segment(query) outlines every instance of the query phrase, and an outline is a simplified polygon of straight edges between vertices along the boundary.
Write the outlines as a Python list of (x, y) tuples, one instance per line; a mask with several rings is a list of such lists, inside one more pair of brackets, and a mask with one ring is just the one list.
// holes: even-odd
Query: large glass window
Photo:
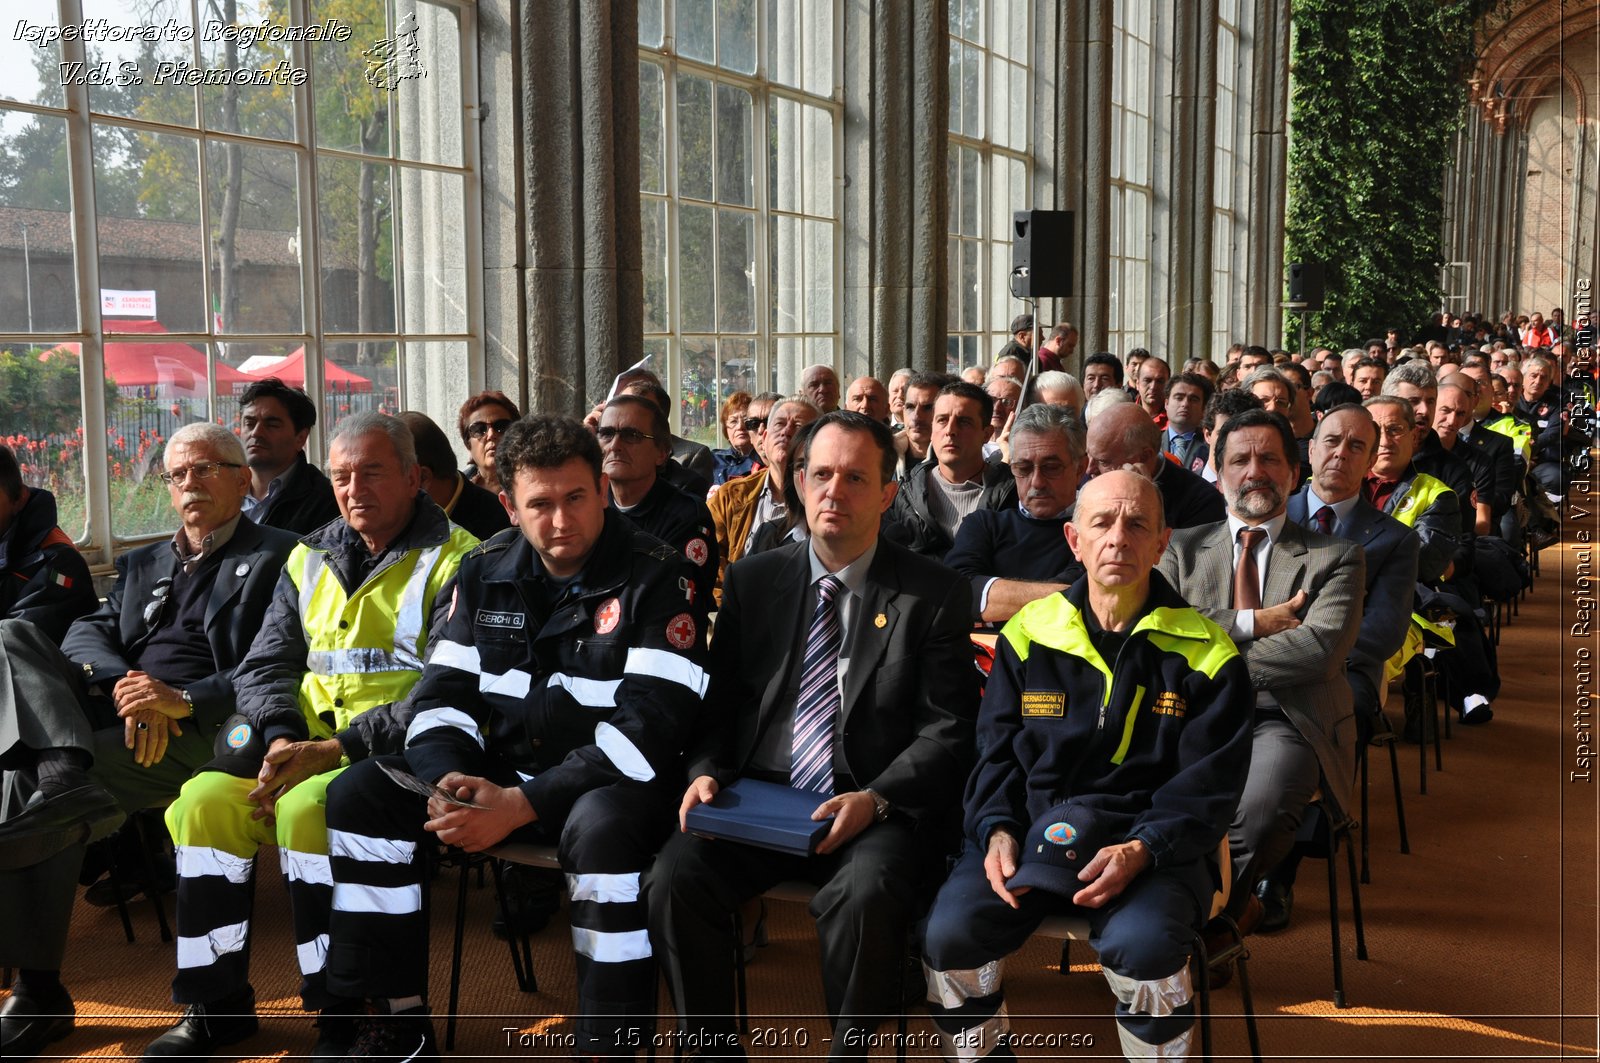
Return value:
[[(162, 532), (176, 521), (155, 475), (164, 442), (180, 425), (202, 419), (234, 425), (238, 391), (270, 374), (313, 390), (323, 431), (356, 409), (422, 409), (449, 430), (480, 347), (476, 148), (464, 102), (475, 99), (474, 7), (464, 0), (82, 0), (83, 35), (60, 34), (69, 5), (33, 5), (0, 41), (0, 336), (0, 436), (29, 454), (29, 479), (56, 491), (68, 530), (95, 535), (101, 561), (114, 542)], [(99, 312), (80, 312), (83, 286), (98, 287)], [(104, 402), (104, 423), (88, 422), (89, 396)]]
[(1030, 122), (1029, 13), (1032, 5), (1026, 0), (948, 0), (950, 39), (949, 75), (948, 232), (948, 294), (947, 367), (950, 371), (990, 362), (1010, 338), (1007, 328), (1012, 317), (1026, 309), (1025, 304), (1011, 295), (1011, 213), (1030, 206), (1029, 139)]
[(1152, 12), (1150, 0), (1113, 0), (1114, 46), (1112, 85), (1110, 211), (1110, 294), (1108, 316), (1108, 342), (1115, 353), (1124, 354), (1135, 347), (1148, 347), (1150, 311), (1149, 291), (1152, 187), (1150, 160), (1152, 137)]
[(836, 147), (840, 124), (834, 43), (837, 14), (834, 0), (643, 0), (640, 5), (641, 206), (644, 270), (643, 342), (652, 367), (677, 394), (680, 434), (721, 446), (717, 413), (723, 398), (734, 391), (794, 390), (806, 364), (838, 365), (838, 227)]

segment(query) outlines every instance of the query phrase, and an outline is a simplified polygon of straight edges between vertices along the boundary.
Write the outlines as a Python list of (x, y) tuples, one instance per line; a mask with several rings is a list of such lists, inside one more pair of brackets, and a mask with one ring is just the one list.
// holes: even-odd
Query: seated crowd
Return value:
[[(585, 420), (522, 412), (500, 391), (468, 398), (456, 426), (472, 462), (461, 471), (443, 429), (423, 414), (354, 413), (333, 426), (325, 471), (303, 455), (318, 412), (305, 393), (270, 379), (241, 394), (237, 433), (204, 422), (168, 439), (161, 473), (180, 527), (172, 538), (124, 554), (102, 603), (45, 490), (24, 485), (16, 458), (0, 446), (0, 894), (15, 913), (0, 929), (0, 962), (19, 972), (0, 1013), (6, 1058), (29, 1059), (71, 1031), (74, 1005), (61, 977), (77, 881), (93, 879), (127, 816), (162, 807), (175, 852), (177, 944), (171, 997), (185, 1012), (143, 1055), (205, 1057), (258, 1031), (249, 965), (256, 852), (278, 846), (316, 1059), (418, 1059), (437, 1055), (428, 1007), (425, 875), (440, 845), (479, 853), (511, 840), (556, 845), (569, 894), (580, 1056), (631, 1055), (665, 981), (682, 1026), (711, 1057), (740, 1057), (729, 934), (735, 915), (780, 880), (810, 880), (835, 1055), (902, 1008), (908, 947), (947, 1055), (1009, 1054), (1000, 964), (1053, 912), (1087, 916), (1129, 1058), (1187, 1058), (1196, 1014), (1188, 935), (1210, 912), (1223, 843), (1232, 857), (1226, 916), (1244, 933), (1282, 928), (1291, 917), (1295, 833), (1317, 795), (1335, 817), (1349, 809), (1359, 747), (1381, 729), (1388, 682), (1423, 632), (1453, 659), (1443, 693), (1464, 724), (1489, 722), (1499, 680), (1484, 609), (1523, 587), (1526, 555), (1557, 539), (1562, 496), (1586, 463), (1596, 383), (1555, 314), (1520, 333), (1443, 318), (1415, 349), (1388, 338), (1302, 357), (1236, 344), (1221, 361), (1091, 353), (1070, 376), (1078, 330), (1058, 324), (1035, 355), (1026, 315), (991, 370), (841, 380), (829, 366), (805, 369), (798, 395), (734, 393), (720, 408), (718, 451), (673, 435), (662, 382), (637, 369)], [(789, 855), (686, 832), (688, 813), (746, 777), (810, 791), (827, 830), (811, 855)], [(987, 676), (974, 669), (974, 637), (994, 644)], [(1422, 740), (1426, 715), (1407, 706), (1409, 737)]]

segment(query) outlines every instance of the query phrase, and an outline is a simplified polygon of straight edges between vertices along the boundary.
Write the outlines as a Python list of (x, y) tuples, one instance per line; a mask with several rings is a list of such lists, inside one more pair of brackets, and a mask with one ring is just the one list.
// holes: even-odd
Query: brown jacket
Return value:
[(716, 598), (720, 605), (724, 576), (728, 565), (742, 556), (752, 528), (761, 492), (767, 488), (768, 470), (764, 470), (728, 481), (718, 487), (706, 500), (714, 522), (720, 558), (716, 584)]

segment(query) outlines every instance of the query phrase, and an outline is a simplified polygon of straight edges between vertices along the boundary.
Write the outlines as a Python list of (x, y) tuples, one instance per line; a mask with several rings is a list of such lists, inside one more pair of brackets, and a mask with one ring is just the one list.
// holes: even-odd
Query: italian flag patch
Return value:
[(53, 582), (64, 589), (70, 589), (73, 585), (73, 579), (60, 572), (53, 572)]

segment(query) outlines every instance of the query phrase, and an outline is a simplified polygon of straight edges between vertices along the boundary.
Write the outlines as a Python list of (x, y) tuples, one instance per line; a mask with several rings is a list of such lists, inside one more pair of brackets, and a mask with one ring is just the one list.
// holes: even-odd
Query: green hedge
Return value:
[[(1472, 66), (1475, 22), (1497, 0), (1296, 0), (1293, 6), (1293, 40), (1285, 252), (1287, 262), (1320, 262), (1326, 266), (1326, 309), (1309, 315), (1307, 343), (1341, 349), (1381, 333), (1385, 326), (1413, 329), (1438, 310), (1444, 167), (1450, 161), (1466, 102), (1466, 80)], [(1299, 314), (1285, 314), (1285, 337), (1299, 338)]]

